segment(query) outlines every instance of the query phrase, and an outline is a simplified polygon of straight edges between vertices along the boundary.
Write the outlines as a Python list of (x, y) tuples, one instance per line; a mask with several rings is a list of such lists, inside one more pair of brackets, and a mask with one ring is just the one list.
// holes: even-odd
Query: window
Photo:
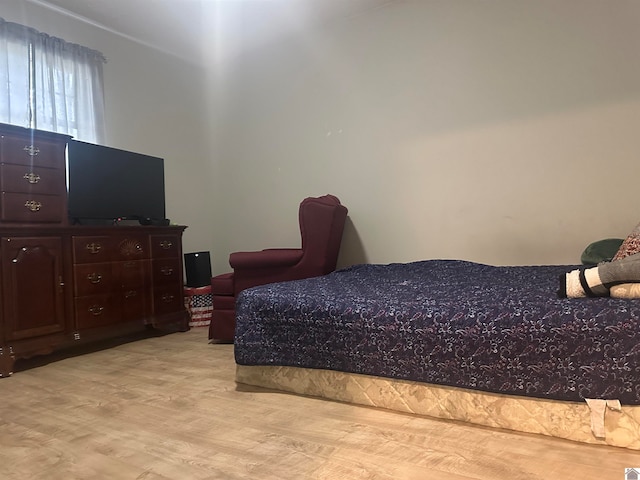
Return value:
[(0, 122), (72, 135), (76, 139), (99, 144), (104, 140), (104, 107), (102, 67), (106, 60), (101, 53), (48, 35), (15, 23), (7, 22), (0, 18)]

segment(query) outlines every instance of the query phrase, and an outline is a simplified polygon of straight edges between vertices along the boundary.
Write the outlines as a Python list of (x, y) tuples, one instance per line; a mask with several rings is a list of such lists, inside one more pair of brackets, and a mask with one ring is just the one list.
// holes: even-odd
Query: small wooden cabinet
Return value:
[(107, 338), (150, 327), (168, 330), (189, 330), (188, 317), (183, 298), (182, 243), (183, 226), (69, 226), (67, 216), (65, 151), (69, 136), (0, 124), (0, 303), (0, 378), (12, 374), (15, 359), (46, 353), (81, 342)]
[(70, 136), (22, 128), (0, 123), (0, 223), (9, 224), (42, 223), (67, 224), (66, 175), (65, 150)]

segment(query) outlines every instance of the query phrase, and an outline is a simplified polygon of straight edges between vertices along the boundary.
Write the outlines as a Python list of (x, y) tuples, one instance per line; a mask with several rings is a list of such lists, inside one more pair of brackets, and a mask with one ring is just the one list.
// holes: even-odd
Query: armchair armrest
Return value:
[(303, 249), (268, 249), (264, 250), (251, 252), (236, 252), (231, 254), (229, 260), (230, 266), (234, 269), (254, 269), (259, 268), (288, 267), (294, 265), (300, 261), (303, 255)]

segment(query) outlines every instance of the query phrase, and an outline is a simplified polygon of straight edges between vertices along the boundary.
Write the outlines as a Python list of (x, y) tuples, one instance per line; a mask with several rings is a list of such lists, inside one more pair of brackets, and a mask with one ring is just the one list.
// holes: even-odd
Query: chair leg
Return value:
[(218, 343), (233, 343), (235, 331), (235, 310), (216, 310), (214, 309), (209, 327), (209, 340)]

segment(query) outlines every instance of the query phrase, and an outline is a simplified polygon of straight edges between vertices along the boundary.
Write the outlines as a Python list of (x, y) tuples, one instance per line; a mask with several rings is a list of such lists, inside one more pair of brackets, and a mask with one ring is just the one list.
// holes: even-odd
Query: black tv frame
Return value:
[(70, 140), (67, 148), (68, 211), (70, 223), (84, 225), (169, 225), (166, 216), (164, 170), (164, 159), (157, 157), (111, 147), (74, 140)]

